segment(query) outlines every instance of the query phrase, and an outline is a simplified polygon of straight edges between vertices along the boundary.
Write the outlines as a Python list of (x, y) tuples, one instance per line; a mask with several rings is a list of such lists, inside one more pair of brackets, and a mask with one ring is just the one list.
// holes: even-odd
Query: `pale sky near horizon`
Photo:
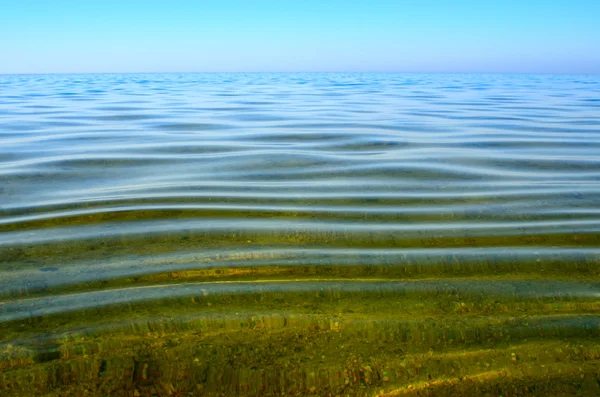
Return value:
[(176, 72), (333, 71), (544, 73), (600, 73), (600, 0), (507, 0), (503, 1), (429, 0), (378, 0), (364, 1), (342, 0), (236, 0), (173, 1), (153, 0), (0, 0), (0, 73)]

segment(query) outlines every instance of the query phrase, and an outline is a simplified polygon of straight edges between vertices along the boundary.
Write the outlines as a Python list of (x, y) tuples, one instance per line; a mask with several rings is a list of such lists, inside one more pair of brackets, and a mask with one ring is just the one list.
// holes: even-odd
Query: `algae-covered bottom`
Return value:
[(357, 74), (256, 74), (204, 74), (0, 76), (0, 396), (425, 396), (600, 396), (600, 76)]
[[(488, 278), (402, 279), (364, 275), (360, 278), (345, 277), (349, 269), (329, 269), (330, 274), (312, 274), (307, 267), (290, 278), (289, 271), (283, 281), (276, 278), (279, 269), (262, 269), (269, 278), (253, 278), (225, 269), (203, 281), (180, 276), (175, 282), (88, 293), (76, 292), (51, 298), (33, 298), (9, 302), (2, 307), (6, 316), (15, 313), (12, 320), (2, 325), (0, 389), (5, 396), (41, 395), (58, 396), (79, 395), (148, 396), (152, 395), (261, 396), (271, 395), (370, 396), (427, 395), (598, 395), (600, 391), (600, 329), (598, 284), (575, 279), (560, 281), (503, 277)], [(55, 314), (34, 316), (38, 310), (52, 311), (53, 306), (63, 308)]]

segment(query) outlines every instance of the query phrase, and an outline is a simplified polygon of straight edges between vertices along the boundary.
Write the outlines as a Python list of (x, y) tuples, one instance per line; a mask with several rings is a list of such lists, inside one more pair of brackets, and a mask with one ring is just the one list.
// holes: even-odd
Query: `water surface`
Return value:
[(600, 76), (362, 74), (0, 75), (0, 389), (3, 395), (309, 395), (507, 395), (600, 394), (600, 279)]

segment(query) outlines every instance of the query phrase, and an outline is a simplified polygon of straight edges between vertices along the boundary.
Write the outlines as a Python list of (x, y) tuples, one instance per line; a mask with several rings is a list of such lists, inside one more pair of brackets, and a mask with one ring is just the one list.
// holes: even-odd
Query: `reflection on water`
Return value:
[(165, 395), (318, 395), (323, 396), (478, 395), (600, 395), (600, 104), (600, 77), (592, 76), (328, 74), (171, 74), (167, 75), (104, 75), (0, 76), (0, 392), (3, 396), (68, 395), (160, 396)]

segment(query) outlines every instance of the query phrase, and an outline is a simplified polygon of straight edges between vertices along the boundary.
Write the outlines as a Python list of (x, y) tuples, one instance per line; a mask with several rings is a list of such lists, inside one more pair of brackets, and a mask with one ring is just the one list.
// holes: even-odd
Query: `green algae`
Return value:
[[(542, 297), (545, 281), (417, 280), (415, 286), (398, 287), (394, 281), (354, 280), (355, 292), (342, 280), (295, 280), (296, 286), (310, 286), (294, 291), (291, 281), (255, 279), (252, 283), (228, 282), (238, 289), (219, 292), (217, 283), (201, 283), (199, 293), (179, 297), (99, 306), (93, 303), (89, 309), (45, 315), (41, 312), (26, 318), (3, 323), (0, 344), (0, 389), (7, 395), (74, 395), (79, 394), (138, 395), (351, 395), (362, 396), (436, 393), (475, 395), (486, 390), (492, 394), (537, 395), (580, 389), (591, 395), (596, 389), (591, 379), (597, 378), (600, 361), (600, 322), (596, 314), (600, 308), (597, 296), (571, 295)], [(522, 295), (530, 288), (535, 294)], [(266, 288), (271, 283), (279, 288)]]

